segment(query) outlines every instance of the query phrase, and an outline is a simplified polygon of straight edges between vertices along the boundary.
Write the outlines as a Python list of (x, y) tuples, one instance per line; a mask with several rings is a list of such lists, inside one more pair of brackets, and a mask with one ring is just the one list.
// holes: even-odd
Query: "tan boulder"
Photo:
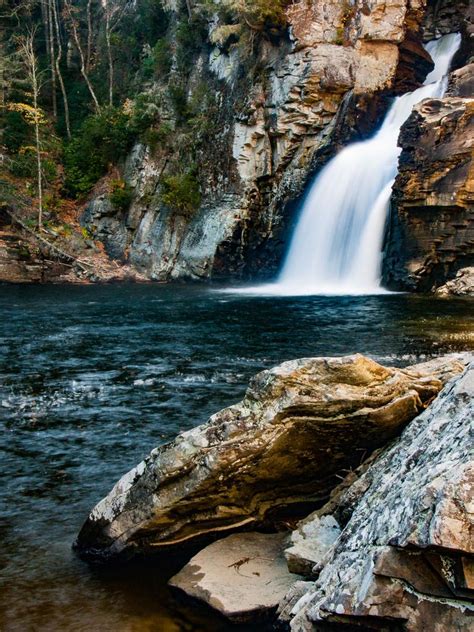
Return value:
[(429, 364), (405, 369), (387, 368), (360, 354), (341, 358), (312, 358), (286, 362), (253, 378), (244, 400), (216, 414), (205, 424), (179, 435), (173, 442), (155, 449), (145, 460), (121, 479), (112, 490), (92, 511), (78, 536), (77, 547), (82, 556), (93, 558), (109, 558), (125, 552), (149, 552), (251, 524), (271, 523), (296, 511), (301, 511), (324, 500), (335, 486), (341, 473), (357, 465), (373, 451), (398, 434), (402, 428), (432, 401), (448, 377), (461, 372), (464, 363), (458, 356), (443, 358)]
[(474, 296), (474, 267), (470, 267), (466, 268), (463, 268), (458, 271), (454, 279), (448, 281), (436, 290), (436, 294), (443, 296)]
[(276, 610), (279, 603), (298, 578), (289, 572), (283, 554), (287, 533), (269, 534), (251, 532), (231, 535), (210, 545), (195, 555), (183, 569), (170, 580), (169, 584), (189, 596), (204, 602), (234, 622), (256, 621), (267, 617)]

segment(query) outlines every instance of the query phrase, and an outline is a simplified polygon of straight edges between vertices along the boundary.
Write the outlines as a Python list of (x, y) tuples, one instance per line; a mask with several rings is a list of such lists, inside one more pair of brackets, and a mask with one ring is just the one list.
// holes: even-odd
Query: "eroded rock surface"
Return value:
[(384, 265), (384, 278), (390, 287), (419, 291), (430, 291), (454, 277), (459, 269), (474, 265), (474, 98), (447, 97), (442, 99), (427, 100), (416, 106), (413, 113), (402, 129), (399, 141), (403, 149), (400, 159), (399, 172), (394, 187), (391, 216)]
[(321, 518), (329, 512), (345, 528), (318, 569), (319, 576), (316, 581), (296, 584), (281, 605), (280, 614), (294, 632), (303, 632), (324, 629), (352, 629), (354, 623), (368, 629), (396, 629), (400, 626), (409, 632), (471, 630), (474, 619), (474, 584), (472, 578), (474, 559), (474, 458), (473, 441), (474, 419), (474, 362), (461, 376), (450, 382), (431, 406), (411, 423), (393, 445), (385, 449), (352, 485), (345, 486), (332, 502), (317, 512)]
[(277, 607), (297, 578), (288, 571), (283, 552), (288, 534), (284, 533), (273, 534), (251, 533), (244, 533), (229, 536), (210, 545), (201, 551), (175, 576), (169, 582), (171, 586), (209, 605), (234, 622), (256, 621), (271, 614)]
[(357, 465), (372, 451), (390, 440), (433, 399), (448, 379), (463, 370), (463, 357), (448, 357), (404, 369), (387, 368), (361, 355), (340, 358), (316, 358), (291, 361), (257, 375), (252, 381), (243, 401), (216, 414), (205, 424), (178, 436), (173, 442), (153, 450), (147, 458), (119, 481), (107, 497), (94, 508), (79, 534), (77, 548), (83, 556), (91, 558), (108, 558), (124, 553), (156, 551), (210, 534), (251, 524), (258, 525), (292, 509), (321, 503), (335, 486), (340, 472)]

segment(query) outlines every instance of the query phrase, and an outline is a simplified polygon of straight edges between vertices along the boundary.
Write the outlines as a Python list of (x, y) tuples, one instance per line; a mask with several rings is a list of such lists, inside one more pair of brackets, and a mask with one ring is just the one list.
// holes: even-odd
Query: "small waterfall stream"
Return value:
[[(427, 77), (422, 87), (395, 99), (379, 131), (368, 140), (351, 144), (334, 157), (322, 170), (313, 183), (304, 203), (282, 270), (276, 283), (260, 287), (260, 291), (266, 293), (292, 295), (327, 294), (370, 294), (383, 292), (380, 283), (384, 229), (389, 207), (393, 183), (397, 173), (398, 159), (401, 150), (397, 145), (400, 129), (411, 113), (413, 106), (423, 99), (441, 97), (447, 88), (447, 75), (451, 61), (461, 42), (460, 34), (450, 34), (427, 44), (426, 48), (435, 63), (435, 68)], [(254, 293), (258, 288), (251, 288)]]

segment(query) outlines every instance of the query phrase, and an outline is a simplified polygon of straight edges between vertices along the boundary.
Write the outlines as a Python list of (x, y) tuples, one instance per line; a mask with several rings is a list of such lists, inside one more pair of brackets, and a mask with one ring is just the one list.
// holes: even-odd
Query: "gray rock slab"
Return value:
[(290, 540), (291, 546), (285, 550), (285, 556), (290, 572), (305, 576), (312, 576), (314, 566), (320, 567), (326, 555), (335, 543), (341, 532), (340, 526), (333, 516), (329, 515), (320, 517), (315, 514), (311, 514), (308, 518), (300, 522), (297, 529), (292, 534)]

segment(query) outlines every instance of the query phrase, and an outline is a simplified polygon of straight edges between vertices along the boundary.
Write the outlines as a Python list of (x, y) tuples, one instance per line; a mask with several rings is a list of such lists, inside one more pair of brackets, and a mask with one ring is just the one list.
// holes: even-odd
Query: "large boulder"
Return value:
[(387, 368), (361, 355), (338, 358), (313, 358), (286, 362), (253, 378), (243, 401), (216, 414), (205, 424), (179, 435), (173, 442), (155, 449), (148, 457), (119, 481), (108, 495), (92, 511), (78, 536), (77, 548), (82, 557), (104, 559), (126, 553), (155, 551), (215, 533), (250, 525), (256, 526), (284, 518), (291, 512), (322, 504), (345, 471), (356, 466), (374, 450), (398, 434), (403, 427), (430, 403), (448, 379), (463, 370), (462, 358), (454, 356), (403, 369)]
[[(472, 436), (474, 416), (474, 362), (461, 376), (450, 382), (432, 405), (408, 426), (399, 439), (381, 453), (351, 485), (344, 485), (328, 505), (312, 516), (316, 526), (327, 516), (343, 526), (342, 532), (324, 558), (313, 570), (317, 581), (296, 584), (281, 605), (281, 618), (287, 622), (293, 632), (353, 628), (355, 623), (366, 629), (401, 629), (411, 632), (431, 631), (435, 632), (472, 630), (474, 619), (474, 459)], [(311, 518), (306, 521), (309, 539), (320, 536), (318, 530), (309, 528)]]

